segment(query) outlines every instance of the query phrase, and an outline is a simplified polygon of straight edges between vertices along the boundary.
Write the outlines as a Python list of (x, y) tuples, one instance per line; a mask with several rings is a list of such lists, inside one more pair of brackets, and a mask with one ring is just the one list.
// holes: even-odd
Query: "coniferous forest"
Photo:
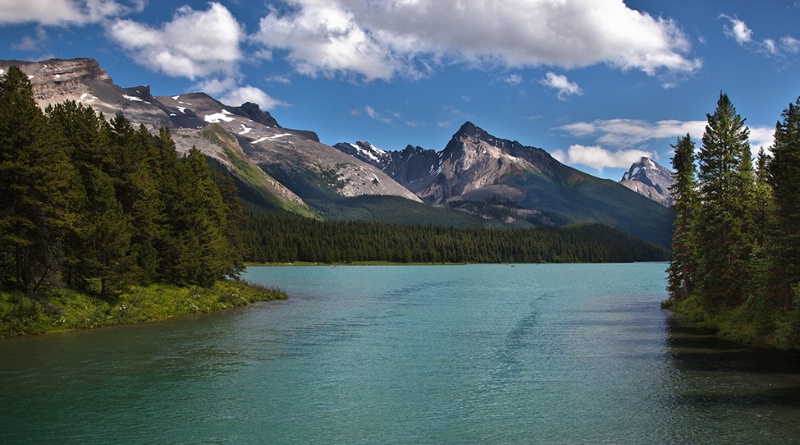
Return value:
[(89, 107), (71, 101), (40, 109), (34, 100), (29, 78), (13, 66), (0, 81), (0, 290), (16, 291), (45, 305), (44, 290), (59, 288), (86, 292), (111, 302), (127, 287), (160, 284), (207, 287), (241, 272), (244, 261), (267, 262), (348, 262), (361, 261), (437, 263), (486, 262), (617, 262), (667, 259), (667, 250), (605, 226), (587, 225), (558, 229), (516, 230), (390, 225), (361, 222), (326, 222), (294, 216), (247, 204), (245, 213), (232, 177), (222, 169), (210, 167), (208, 159), (195, 148), (180, 157), (168, 129), (162, 127), (156, 136), (143, 126), (135, 127), (120, 114), (109, 120)]
[(782, 348), (800, 349), (800, 98), (785, 109), (776, 125), (771, 156), (762, 148), (753, 163), (749, 141), (749, 130), (727, 95), (721, 93), (715, 112), (709, 115), (701, 146), (697, 150), (689, 134), (676, 140), (673, 162), (676, 182), (671, 190), (676, 201), (672, 256), (668, 271), (669, 300), (664, 305), (738, 340)]
[(459, 228), (429, 225), (391, 225), (369, 222), (325, 222), (281, 213), (267, 212), (248, 205), (245, 209), (245, 237), (250, 248), (247, 257), (253, 261), (262, 263), (309, 262), (334, 263), (367, 262), (422, 263), (529, 263), (666, 261), (670, 256), (666, 249), (623, 232), (600, 224), (587, 224), (556, 228), (518, 229), (496, 228)]
[(231, 179), (210, 169), (203, 154), (194, 149), (180, 158), (167, 128), (152, 136), (145, 127), (134, 128), (121, 114), (108, 121), (89, 107), (67, 102), (41, 110), (34, 101), (29, 80), (21, 70), (12, 67), (0, 81), (0, 246), (0, 285), (37, 299), (42, 288), (56, 285), (85, 290), (98, 283), (101, 298), (106, 299), (118, 288), (126, 284), (163, 283), (208, 286), (223, 278), (236, 275), (242, 268), (241, 208)]

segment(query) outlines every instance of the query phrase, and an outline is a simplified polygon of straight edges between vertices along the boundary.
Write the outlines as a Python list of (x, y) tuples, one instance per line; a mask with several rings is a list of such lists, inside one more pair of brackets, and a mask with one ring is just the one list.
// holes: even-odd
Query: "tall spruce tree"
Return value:
[(56, 274), (60, 267), (63, 254), (62, 246), (65, 235), (72, 227), (76, 216), (69, 211), (70, 194), (74, 191), (74, 169), (62, 148), (63, 140), (48, 121), (34, 100), (29, 79), (18, 67), (11, 67), (0, 81), (0, 191), (0, 264), (4, 268), (2, 272), (14, 286), (35, 297), (37, 289)]
[(676, 144), (671, 146), (674, 150), (675, 154), (672, 160), (674, 184), (669, 188), (675, 203), (673, 209), (675, 215), (672, 248), (672, 256), (668, 269), (668, 290), (672, 299), (678, 300), (687, 298), (692, 293), (696, 263), (696, 242), (694, 238), (694, 227), (698, 204), (696, 186), (695, 145), (688, 133), (682, 138), (678, 138)]
[(772, 280), (776, 286), (776, 299), (788, 309), (793, 307), (793, 289), (800, 281), (800, 96), (794, 104), (790, 104), (782, 113), (783, 120), (777, 123), (774, 136), (773, 157), (769, 167), (770, 179), (776, 204), (776, 230), (771, 233), (771, 246), (775, 253), (775, 259), (773, 266)]
[(769, 180), (769, 166), (772, 160), (762, 147), (757, 155), (755, 172), (756, 178), (754, 203), (753, 208), (753, 238), (752, 249), (749, 267), (751, 278), (747, 291), (759, 301), (763, 301), (770, 298), (774, 298), (775, 286), (771, 282), (770, 273), (774, 256), (774, 250), (769, 242), (770, 233), (774, 230), (775, 204), (773, 192)]
[(702, 140), (703, 144), (698, 154), (699, 199), (702, 204), (698, 210), (697, 241), (703, 248), (698, 250), (698, 279), (696, 284), (702, 301), (710, 307), (735, 306), (743, 302), (748, 282), (748, 263), (752, 248), (753, 208), (755, 181), (749, 143), (749, 130), (726, 94), (721, 93), (714, 113), (707, 115), (708, 121)]

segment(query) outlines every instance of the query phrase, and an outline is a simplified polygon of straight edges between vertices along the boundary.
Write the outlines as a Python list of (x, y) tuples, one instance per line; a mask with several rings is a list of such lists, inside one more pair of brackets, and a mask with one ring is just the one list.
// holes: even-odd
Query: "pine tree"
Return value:
[(226, 223), (225, 234), (231, 256), (230, 260), (232, 268), (231, 276), (236, 276), (244, 270), (244, 257), (246, 248), (244, 244), (243, 224), (244, 220), (244, 214), (237, 189), (231, 176), (222, 172), (217, 170), (212, 170), (212, 177), (221, 195), (225, 208)]
[(800, 96), (794, 104), (790, 104), (782, 113), (783, 120), (777, 123), (774, 137), (773, 158), (769, 166), (770, 180), (773, 190), (777, 210), (776, 215), (776, 229), (772, 234), (770, 243), (775, 253), (773, 280), (776, 285), (778, 301), (787, 309), (793, 307), (793, 297), (792, 290), (800, 281)]
[(101, 279), (100, 295), (104, 300), (110, 297), (109, 291), (125, 281), (131, 268), (130, 241), (133, 231), (129, 218), (124, 214), (122, 206), (116, 197), (112, 178), (101, 170), (96, 169), (87, 175), (85, 206), (82, 213), (79, 255), (75, 270), (84, 278)]
[(702, 204), (698, 211), (697, 228), (697, 241), (702, 248), (698, 250), (698, 280), (696, 284), (703, 302), (712, 307), (737, 305), (744, 300), (748, 279), (748, 263), (751, 252), (753, 223), (752, 219), (755, 182), (749, 143), (749, 130), (726, 94), (721, 93), (714, 114), (708, 116), (708, 122), (702, 139), (703, 145), (698, 153), (699, 169), (698, 179), (700, 188), (699, 199)]
[(672, 299), (678, 300), (687, 298), (692, 293), (696, 262), (696, 243), (694, 239), (694, 226), (697, 209), (697, 197), (695, 177), (696, 173), (694, 150), (695, 146), (689, 134), (679, 139), (672, 147), (675, 152), (672, 162), (674, 184), (669, 188), (675, 203), (673, 209), (675, 216), (672, 249), (672, 257), (668, 269), (668, 290)]
[(11, 67), (0, 81), (0, 191), (0, 264), (5, 268), (2, 272), (14, 286), (35, 297), (38, 289), (60, 269), (63, 254), (62, 247), (63, 240), (72, 227), (75, 216), (68, 211), (75, 177), (74, 170), (62, 148), (63, 141), (54, 127), (50, 125), (34, 100), (29, 79), (18, 67)]

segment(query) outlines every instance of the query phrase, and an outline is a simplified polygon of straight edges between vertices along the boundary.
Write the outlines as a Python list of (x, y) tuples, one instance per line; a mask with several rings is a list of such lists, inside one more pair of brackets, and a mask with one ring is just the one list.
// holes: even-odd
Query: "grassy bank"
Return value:
[(769, 305), (760, 300), (752, 299), (739, 306), (728, 308), (707, 308), (695, 298), (690, 297), (684, 300), (668, 300), (661, 304), (663, 308), (679, 314), (697, 326), (714, 330), (723, 338), (748, 346), (791, 351), (800, 351), (800, 308), (797, 301), (792, 310), (787, 310)]
[(161, 320), (181, 315), (214, 311), (249, 304), (256, 301), (266, 301), (286, 298), (286, 294), (281, 291), (234, 281), (219, 281), (209, 288), (196, 287), (181, 287), (166, 285), (132, 286), (118, 295), (111, 303), (86, 294), (66, 289), (48, 289), (44, 296), (50, 305), (49, 309), (17, 293), (0, 292), (0, 338), (76, 329), (86, 329), (98, 327)]

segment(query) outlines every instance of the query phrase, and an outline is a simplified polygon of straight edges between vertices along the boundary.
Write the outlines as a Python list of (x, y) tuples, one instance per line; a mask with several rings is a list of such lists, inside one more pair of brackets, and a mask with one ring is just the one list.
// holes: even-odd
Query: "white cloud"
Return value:
[(581, 95), (583, 90), (574, 82), (569, 81), (567, 77), (563, 75), (559, 75), (552, 72), (548, 72), (545, 78), (540, 81), (541, 84), (547, 87), (554, 89), (558, 91), (558, 98), (565, 101), (565, 97), (571, 95)]
[(521, 75), (517, 74), (512, 74), (503, 78), (502, 81), (508, 84), (513, 85), (515, 86), (520, 84), (523, 82), (523, 78)]
[(227, 9), (219, 3), (211, 2), (208, 10), (196, 11), (187, 6), (179, 8), (171, 21), (158, 28), (128, 20), (116, 20), (107, 30), (110, 37), (128, 51), (137, 63), (170, 76), (194, 79), (220, 73), (229, 74), (235, 72), (242, 57), (239, 46), (243, 33), (240, 25)]
[(577, 144), (569, 147), (568, 151), (557, 150), (552, 153), (553, 157), (564, 164), (581, 165), (594, 169), (601, 173), (604, 168), (629, 168), (631, 164), (638, 161), (642, 157), (654, 157), (651, 152), (635, 149), (611, 151), (600, 146), (586, 146)]
[(782, 56), (783, 53), (794, 54), (800, 53), (800, 41), (792, 36), (784, 36), (778, 41), (771, 38), (767, 38), (760, 41), (753, 38), (753, 32), (741, 19), (723, 14), (718, 17), (723, 18), (729, 21), (732, 26), (724, 25), (723, 30), (726, 36), (733, 39), (740, 45), (771, 56)]
[(374, 120), (388, 124), (392, 124), (392, 119), (383, 115), (378, 112), (372, 107), (367, 105), (364, 110), (369, 117)]
[(258, 104), (262, 110), (268, 111), (278, 106), (285, 105), (285, 103), (273, 98), (259, 88), (248, 85), (240, 87), (237, 87), (229, 91), (223, 96), (219, 100), (226, 105), (239, 106), (246, 102), (250, 102)]
[(44, 28), (40, 26), (37, 26), (35, 31), (36, 35), (34, 36), (28, 35), (24, 36), (19, 42), (12, 45), (12, 49), (27, 51), (39, 51), (48, 40), (47, 34)]
[(37, 23), (43, 25), (82, 25), (99, 22), (106, 18), (126, 15), (132, 12), (141, 12), (147, 0), (115, 1), (117, 0), (3, 0), (0, 3), (0, 24), (23, 23)]
[[(708, 121), (692, 121), (664, 120), (653, 123), (641, 120), (623, 119), (611, 119), (609, 120), (597, 120), (590, 122), (578, 122), (562, 126), (557, 128), (577, 137), (594, 137), (596, 142), (600, 144), (614, 147), (627, 148), (634, 147), (652, 140), (670, 140), (664, 143), (674, 143), (674, 139), (685, 136), (688, 132), (695, 141), (700, 141)], [(750, 143), (753, 154), (757, 153), (760, 147), (768, 148), (773, 144), (774, 128), (763, 126), (750, 127)]]
[(664, 120), (653, 123), (641, 120), (625, 119), (610, 119), (608, 120), (597, 120), (590, 122), (578, 122), (562, 126), (557, 128), (574, 136), (581, 137), (588, 137), (595, 136), (598, 143), (620, 147), (631, 147), (652, 139), (674, 138), (686, 135), (688, 133), (697, 139), (701, 137), (708, 121), (690, 121)]
[(784, 36), (780, 41), (783, 48), (786, 52), (794, 54), (800, 53), (800, 40), (791, 36)]
[(341, 72), (354, 72), (364, 76), (368, 80), (391, 77), (399, 68), (393, 54), (380, 45), (368, 32), (357, 24), (358, 20), (353, 14), (334, 2), (327, 2), (312, 0), (305, 0), (300, 2), (294, 2), (299, 9), (291, 14), (281, 15), (275, 10), (261, 20), (259, 32), (252, 38), (270, 48), (289, 50), (288, 58), (300, 73), (312, 76), (323, 75), (330, 75)]
[(750, 143), (752, 152), (755, 157), (762, 146), (766, 150), (767, 150), (774, 145), (774, 128), (766, 127), (750, 127)]
[(752, 30), (740, 19), (723, 14), (718, 17), (726, 19), (730, 22), (731, 26), (724, 25), (723, 28), (725, 35), (733, 39), (741, 45), (743, 45), (752, 41)]
[(692, 73), (702, 66), (701, 60), (690, 58), (690, 41), (675, 21), (651, 16), (629, 8), (621, 0), (594, 0), (548, 1), (512, 0), (488, 2), (484, 0), (390, 0), (381, 2), (357, 0), (286, 0), (292, 8), (280, 10), (274, 8), (261, 20), (259, 30), (251, 38), (270, 49), (284, 52), (299, 72), (312, 76), (357, 75), (369, 80), (388, 79), (397, 76), (419, 77), (444, 63), (463, 63), (472, 66), (499, 66), (509, 67), (553, 66), (571, 68), (602, 64), (625, 70), (639, 70), (651, 75)]

